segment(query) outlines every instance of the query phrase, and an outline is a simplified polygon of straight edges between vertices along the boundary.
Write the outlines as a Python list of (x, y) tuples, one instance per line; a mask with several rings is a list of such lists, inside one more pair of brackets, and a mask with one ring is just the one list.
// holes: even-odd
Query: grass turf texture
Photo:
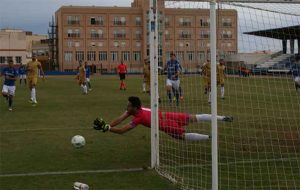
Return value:
[[(140, 96), (145, 106), (149, 106), (149, 97), (141, 92), (142, 77), (133, 76), (127, 77), (127, 91), (120, 91), (118, 77), (108, 76), (94, 76), (92, 80), (93, 90), (87, 96), (81, 95), (80, 89), (73, 77), (49, 77), (45, 82), (39, 81), (37, 91), (38, 105), (33, 108), (29, 102), (29, 91), (27, 87), (18, 85), (15, 99), (13, 112), (9, 112), (4, 100), (0, 100), (0, 170), (0, 174), (88, 170), (99, 170), (125, 168), (138, 168), (150, 165), (150, 129), (139, 127), (123, 135), (99, 132), (91, 129), (92, 120), (99, 115), (109, 121), (125, 110), (127, 97), (131, 95)], [(292, 160), (285, 162), (271, 161), (258, 164), (234, 162), (247, 159), (255, 160), (260, 159), (264, 160), (275, 157), (294, 158), (299, 158), (299, 118), (299, 95), (294, 90), (292, 81), (288, 79), (244, 78), (231, 78), (226, 80), (226, 100), (218, 102), (218, 113), (235, 116), (234, 124), (220, 124), (220, 185), (222, 189), (244, 189), (255, 185), (267, 189), (279, 187), (300, 187), (299, 160)], [(90, 185), (92, 189), (174, 189), (175, 187), (151, 171), (99, 174), (78, 174), (24, 177), (0, 177), (0, 187), (6, 189), (70, 189), (74, 181), (81, 181)], [(175, 176), (185, 174), (179, 180), (184, 180), (193, 186), (197, 177), (199, 184), (205, 189), (210, 189), (210, 142), (204, 142), (200, 144), (190, 143), (184, 143), (161, 134), (161, 162), (163, 167)], [(179, 107), (167, 107), (166, 102), (165, 91), (161, 91), (162, 104), (160, 109), (170, 111), (181, 111), (193, 113), (209, 113), (210, 109), (199, 77), (190, 79), (186, 76), (182, 81), (185, 99)], [(78, 134), (86, 137), (87, 145), (82, 149), (74, 149), (70, 143), (71, 137)], [(209, 123), (199, 125), (190, 125), (187, 130), (210, 134)], [(169, 162), (173, 159), (176, 165), (193, 163), (199, 167), (192, 167), (171, 168)], [(170, 157), (170, 151), (177, 156)], [(164, 82), (162, 78), (159, 83), (163, 86)]]

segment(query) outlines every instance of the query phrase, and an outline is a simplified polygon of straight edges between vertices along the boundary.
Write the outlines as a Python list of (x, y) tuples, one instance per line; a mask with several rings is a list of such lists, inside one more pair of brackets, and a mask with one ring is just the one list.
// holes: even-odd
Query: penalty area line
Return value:
[(98, 170), (88, 170), (70, 171), (60, 171), (46, 172), (28, 173), (20, 173), (4, 174), (0, 174), (0, 176), (1, 178), (6, 177), (17, 177), (36, 176), (41, 176), (56, 175), (60, 175), (77, 174), (81, 174), (100, 173), (117, 173), (130, 172), (134, 172), (143, 171), (146, 169), (142, 168), (126, 168), (122, 169), (116, 169)]

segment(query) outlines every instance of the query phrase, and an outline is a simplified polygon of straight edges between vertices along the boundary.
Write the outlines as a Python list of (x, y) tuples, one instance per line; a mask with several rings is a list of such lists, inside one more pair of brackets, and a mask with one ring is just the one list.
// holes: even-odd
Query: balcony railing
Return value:
[(199, 24), (203, 27), (209, 27), (210, 25), (210, 23), (208, 22), (203, 22)]
[(123, 33), (119, 34), (114, 34), (114, 38), (117, 39), (122, 39), (126, 38), (126, 34), (121, 34)]
[(68, 33), (68, 37), (73, 38), (80, 38), (80, 33)]
[(186, 27), (190, 27), (191, 26), (191, 22), (182, 22), (181, 21), (180, 26)]
[(118, 26), (122, 26), (126, 25), (126, 21), (113, 21), (113, 24)]
[(69, 20), (67, 21), (68, 25), (79, 25), (80, 23), (80, 21), (76, 20)]
[(104, 21), (102, 20), (94, 20), (96, 21), (91, 21), (91, 25), (103, 25), (104, 23)]
[(103, 38), (103, 34), (91, 34), (91, 38), (94, 39), (102, 39)]
[(193, 36), (190, 34), (181, 34), (180, 33), (179, 38), (189, 39)]
[(222, 25), (224, 27), (232, 27), (232, 23), (230, 22), (223, 22)]
[(200, 38), (205, 38), (206, 39), (210, 37), (210, 35), (208, 34), (200, 34)]
[(225, 39), (231, 39), (232, 38), (232, 34), (222, 34), (222, 38)]

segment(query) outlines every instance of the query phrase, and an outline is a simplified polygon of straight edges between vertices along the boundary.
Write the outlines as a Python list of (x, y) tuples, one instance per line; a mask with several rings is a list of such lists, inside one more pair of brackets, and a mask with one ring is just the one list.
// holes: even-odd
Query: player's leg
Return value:
[(87, 85), (89, 90), (91, 91), (92, 89), (90, 81), (90, 78), (86, 78)]
[(146, 82), (144, 78), (142, 85), (142, 87), (143, 91), (142, 89), (143, 93), (146, 93)]
[(123, 77), (123, 90), (126, 90), (126, 84), (125, 80), (126, 78), (126, 74), (124, 72)]
[(36, 92), (37, 78), (38, 77), (34, 77), (32, 81), (32, 85), (31, 83), (32, 86), (31, 91), (32, 98), (32, 102), (33, 104), (37, 104)]
[(19, 83), (21, 86), (21, 80), (22, 82), (23, 75), (20, 75)]
[(167, 79), (166, 82), (167, 95), (169, 102), (169, 104), (172, 104), (172, 92), (171, 94), (172, 87), (172, 83), (170, 79)]
[(30, 92), (30, 98), (29, 102), (32, 103), (33, 101), (33, 90), (32, 92), (33, 86), (33, 78), (28, 78), (28, 85)]
[(9, 86), (8, 89), (8, 99), (9, 107), (9, 111), (12, 111), (13, 98), (15, 94), (15, 91), (16, 87), (14, 86)]
[(225, 88), (224, 87), (224, 79), (221, 79), (220, 83), (221, 89), (220, 88), (221, 94), (221, 98), (224, 99)]
[(24, 74), (24, 78), (25, 86), (27, 83), (27, 78), (26, 74)]
[(176, 98), (176, 104), (178, 107), (179, 103), (179, 92), (180, 80), (179, 79), (177, 80), (173, 80), (172, 83), (172, 88), (174, 88), (175, 94), (174, 94)]
[[(190, 114), (189, 117), (189, 122), (191, 123), (196, 122), (207, 121), (211, 121), (212, 119), (212, 115), (210, 114)], [(233, 121), (233, 117), (231, 116), (227, 116), (217, 115), (217, 120), (222, 121), (231, 122)]]
[(2, 96), (6, 99), (4, 100), (8, 101), (8, 86), (7, 85), (3, 85), (2, 92)]

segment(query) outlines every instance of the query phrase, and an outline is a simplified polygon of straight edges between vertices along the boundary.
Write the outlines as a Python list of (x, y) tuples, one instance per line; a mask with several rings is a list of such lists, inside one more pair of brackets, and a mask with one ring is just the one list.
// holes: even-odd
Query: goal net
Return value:
[[(299, 52), (300, 30), (300, 3), (281, 1), (277, 3), (248, 3), (240, 1), (222, 1), (217, 3), (216, 8), (217, 60), (218, 68), (217, 82), (217, 115), (233, 116), (233, 122), (225, 122), (218, 119), (218, 189), (254, 189), (300, 189), (300, 85), (297, 90), (297, 78), (300, 74), (300, 56)], [(163, 112), (179, 112), (193, 114), (211, 114), (210, 95), (210, 51), (210, 1), (165, 1), (163, 8), (159, 6), (158, 39), (159, 66), (165, 67), (173, 52), (181, 66), (179, 77), (180, 83), (180, 89), (175, 86), (167, 93), (167, 81), (168, 75), (166, 70), (160, 70), (158, 79), (160, 100), (159, 109)], [(182, 189), (212, 189), (212, 153), (211, 148), (212, 140), (203, 138), (197, 141), (192, 138), (179, 139), (189, 133), (207, 135), (211, 136), (211, 121), (201, 121), (193, 123), (183, 124), (179, 122), (178, 126), (184, 125), (185, 132), (173, 132), (180, 135), (175, 138), (160, 130), (159, 135), (159, 162), (156, 167), (158, 172), (175, 183)], [(160, 117), (169, 121), (166, 125), (174, 126), (173, 121), (179, 118), (168, 117), (163, 113)]]

